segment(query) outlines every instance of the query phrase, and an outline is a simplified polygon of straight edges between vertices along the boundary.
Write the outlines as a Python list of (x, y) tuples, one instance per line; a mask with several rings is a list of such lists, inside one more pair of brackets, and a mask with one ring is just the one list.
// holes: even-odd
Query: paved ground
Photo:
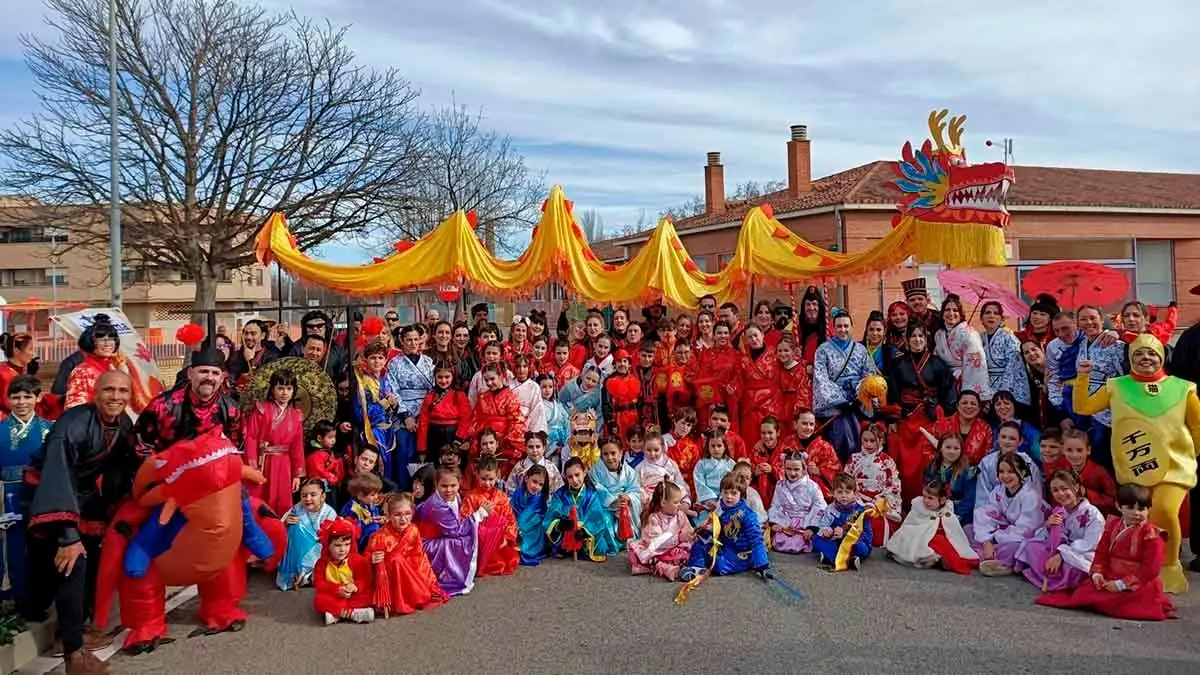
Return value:
[[(550, 561), (535, 569), (521, 568), (513, 578), (483, 579), (472, 593), (435, 610), (364, 626), (319, 626), (311, 609), (311, 591), (284, 593), (272, 589), (265, 578), (254, 579), (246, 607), (253, 617), (243, 633), (176, 641), (147, 656), (113, 658), (114, 672), (132, 675), (208, 673), (260, 675), (303, 675), (309, 673), (636, 673), (959, 673), (963, 672), (1131, 674), (1161, 672), (1200, 673), (1200, 576), (1190, 575), (1195, 592), (1179, 601), (1183, 619), (1159, 624), (1116, 621), (1086, 614), (1047, 609), (1033, 605), (1034, 587), (1020, 579), (963, 578), (948, 573), (910, 570), (876, 557), (860, 572), (834, 575), (815, 570), (813, 558), (772, 555), (777, 572), (805, 593), (805, 602), (793, 607), (752, 577), (712, 579), (696, 591), (684, 607), (672, 604), (677, 585), (627, 574), (623, 559), (602, 564)], [(183, 639), (192, 628), (193, 602), (171, 614), (172, 634)]]

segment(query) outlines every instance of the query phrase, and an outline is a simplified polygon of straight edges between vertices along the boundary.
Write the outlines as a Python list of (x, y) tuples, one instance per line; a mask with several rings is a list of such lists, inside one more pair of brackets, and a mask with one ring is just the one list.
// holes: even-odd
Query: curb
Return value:
[(52, 616), (48, 621), (28, 625), (27, 629), (15, 636), (11, 644), (0, 647), (0, 673), (8, 674), (18, 671), (38, 658), (41, 653), (51, 648), (55, 639), (56, 621)]

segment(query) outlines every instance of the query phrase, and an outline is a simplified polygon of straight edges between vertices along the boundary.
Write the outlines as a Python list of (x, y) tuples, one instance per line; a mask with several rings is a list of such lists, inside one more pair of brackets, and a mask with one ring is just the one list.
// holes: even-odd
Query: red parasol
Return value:
[(1022, 282), (1022, 290), (1029, 298), (1044, 293), (1054, 296), (1064, 308), (1076, 309), (1084, 305), (1105, 306), (1118, 301), (1126, 295), (1129, 285), (1128, 278), (1120, 271), (1104, 265), (1082, 261), (1063, 261), (1039, 267), (1025, 276)]
[(938, 273), (938, 281), (944, 291), (958, 295), (964, 303), (978, 307), (988, 300), (1000, 303), (1008, 317), (1025, 317), (1029, 311), (1029, 306), (1014, 293), (991, 281), (968, 273), (955, 270), (945, 270)]

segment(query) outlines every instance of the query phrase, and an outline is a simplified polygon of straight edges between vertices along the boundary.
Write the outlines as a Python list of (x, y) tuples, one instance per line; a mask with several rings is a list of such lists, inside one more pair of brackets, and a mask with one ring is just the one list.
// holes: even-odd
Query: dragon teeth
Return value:
[(213, 451), (205, 455), (189, 461), (176, 468), (171, 474), (164, 479), (164, 482), (168, 484), (172, 483), (179, 479), (186, 471), (206, 465), (225, 457), (234, 454), (238, 454), (238, 450), (231, 446), (226, 446)]

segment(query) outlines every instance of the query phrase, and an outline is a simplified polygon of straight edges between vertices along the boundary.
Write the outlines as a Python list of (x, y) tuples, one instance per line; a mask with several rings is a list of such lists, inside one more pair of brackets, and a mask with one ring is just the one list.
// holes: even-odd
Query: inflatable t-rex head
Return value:
[(570, 428), (569, 445), (573, 448), (586, 448), (594, 446), (598, 440), (596, 436), (597, 417), (594, 411), (574, 411), (570, 417)]
[(920, 149), (915, 152), (910, 142), (904, 145), (901, 159), (896, 166), (898, 178), (893, 184), (903, 195), (898, 207), (900, 212), (894, 219), (896, 223), (905, 214), (925, 221), (988, 224), (1006, 228), (1010, 219), (1005, 204), (1007, 191), (1014, 181), (1014, 172), (1004, 161), (972, 165), (967, 163), (965, 150), (961, 144), (965, 115), (950, 118), (948, 129), (945, 121), (949, 110), (930, 112), (929, 124), (932, 140), (926, 140)]
[(258, 483), (264, 482), (262, 474), (244, 464), (240, 451), (224, 434), (221, 426), (217, 426), (194, 439), (177, 442), (161, 452), (154, 454), (143, 463), (135, 479), (134, 495), (144, 507), (165, 504), (161, 521), (166, 522), (178, 507), (184, 507), (245, 480)]

